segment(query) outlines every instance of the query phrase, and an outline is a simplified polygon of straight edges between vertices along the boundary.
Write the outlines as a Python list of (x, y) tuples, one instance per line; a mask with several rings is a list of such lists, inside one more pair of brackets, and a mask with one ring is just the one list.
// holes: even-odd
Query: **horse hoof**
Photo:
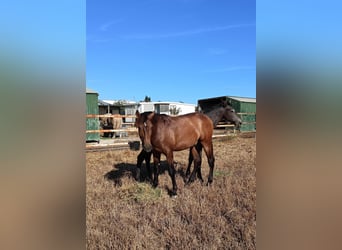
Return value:
[(188, 180), (186, 183), (186, 185), (189, 185), (195, 181), (193, 180)]
[(190, 177), (187, 182), (187, 184), (193, 183), (194, 182), (196, 178), (192, 178)]
[(172, 198), (176, 198), (177, 196), (177, 192), (173, 191), (170, 192), (170, 197)]

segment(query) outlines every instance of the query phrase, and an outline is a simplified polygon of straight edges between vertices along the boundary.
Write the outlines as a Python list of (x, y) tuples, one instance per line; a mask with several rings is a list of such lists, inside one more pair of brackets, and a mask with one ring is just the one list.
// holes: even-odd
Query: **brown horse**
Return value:
[[(239, 130), (241, 123), (241, 119), (237, 115), (231, 105), (229, 105), (226, 101), (222, 101), (221, 103), (210, 110), (209, 112), (205, 113), (212, 121), (215, 128), (219, 122), (223, 120), (227, 122), (232, 122), (235, 126), (235, 128)], [(143, 149), (139, 154), (137, 158), (137, 167), (135, 176), (136, 180), (140, 181), (141, 165), (145, 159), (146, 164), (147, 174), (147, 179), (152, 180), (152, 175), (150, 167), (150, 160), (152, 152), (147, 152)], [(186, 172), (186, 176), (190, 176), (190, 168), (193, 161), (192, 153), (190, 148), (189, 153), (189, 157), (188, 166)], [(199, 165), (197, 175), (200, 180), (203, 181), (201, 173), (201, 167)], [(201, 157), (202, 148), (200, 144), (196, 145), (196, 146)]]
[(207, 156), (208, 162), (210, 168), (208, 180), (208, 184), (212, 183), (213, 179), (214, 159), (212, 139), (213, 129), (213, 123), (209, 117), (200, 113), (192, 113), (184, 115), (172, 117), (167, 115), (155, 114), (153, 111), (140, 114), (137, 110), (135, 124), (138, 129), (139, 135), (143, 145), (143, 149), (147, 152), (153, 152), (154, 166), (154, 173), (153, 184), (156, 188), (158, 184), (158, 180), (160, 159), (160, 155), (163, 154), (166, 156), (169, 166), (169, 174), (171, 178), (173, 187), (171, 195), (176, 195), (177, 191), (177, 186), (175, 178), (175, 171), (173, 157), (173, 152), (191, 148), (191, 152), (194, 160), (194, 169), (188, 181), (193, 181), (198, 168), (201, 162), (201, 158), (195, 146), (200, 143), (204, 150)]

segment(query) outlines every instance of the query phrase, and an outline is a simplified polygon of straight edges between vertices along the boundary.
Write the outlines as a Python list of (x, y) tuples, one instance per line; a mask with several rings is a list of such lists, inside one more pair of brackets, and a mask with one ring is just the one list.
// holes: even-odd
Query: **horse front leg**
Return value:
[(145, 160), (147, 172), (147, 180), (151, 182), (152, 182), (152, 173), (150, 165), (151, 155), (152, 155), (152, 151), (150, 152), (146, 152), (145, 155)]
[(176, 171), (174, 165), (173, 156), (173, 152), (170, 152), (166, 155), (169, 167), (169, 174), (171, 178), (173, 187), (171, 192), (171, 196), (173, 196), (177, 195), (177, 186), (175, 176)]
[(153, 166), (154, 174), (153, 183), (153, 187), (157, 187), (158, 185), (158, 181), (159, 183), (158, 179), (160, 167), (160, 156), (161, 154), (159, 152), (155, 151), (153, 151), (153, 159), (154, 163)]
[(137, 157), (137, 166), (135, 178), (138, 181), (140, 181), (141, 173), (141, 169), (142, 163), (146, 157), (147, 152), (144, 150), (142, 150)]

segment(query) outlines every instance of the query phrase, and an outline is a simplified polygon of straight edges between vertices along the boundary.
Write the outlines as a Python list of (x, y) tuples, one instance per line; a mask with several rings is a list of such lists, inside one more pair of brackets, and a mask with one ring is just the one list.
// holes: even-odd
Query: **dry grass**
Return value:
[[(185, 186), (183, 177), (187, 166), (188, 151), (176, 152), (175, 159), (178, 163), (176, 179), (178, 187), (178, 196), (171, 199), (167, 191), (172, 188), (171, 180), (167, 171), (167, 164), (162, 156), (162, 172), (159, 179), (159, 187), (154, 189), (149, 183), (137, 183), (133, 177), (138, 151), (123, 150), (119, 151), (95, 152), (90, 152), (86, 154), (87, 163), (86, 167), (87, 177), (87, 216), (86, 220), (87, 230), (87, 249), (256, 249), (256, 142), (255, 138), (238, 137), (230, 140), (214, 140), (215, 163), (214, 180), (212, 186), (208, 187), (197, 180), (192, 184)], [(209, 168), (204, 155), (202, 166), (203, 179), (207, 179)]]

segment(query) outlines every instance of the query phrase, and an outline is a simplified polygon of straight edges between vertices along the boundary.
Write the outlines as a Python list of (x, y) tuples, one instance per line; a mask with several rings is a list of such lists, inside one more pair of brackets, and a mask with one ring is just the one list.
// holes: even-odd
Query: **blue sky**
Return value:
[(143, 100), (146, 95), (151, 97), (152, 101), (179, 101), (196, 104), (198, 99), (227, 95), (250, 97), (256, 97), (256, 13), (255, 1), (247, 0), (231, 1), (219, 0), (87, 0), (86, 26), (87, 40), (86, 44), (87, 66), (87, 87), (98, 91), (101, 99), (123, 99), (137, 101)]

